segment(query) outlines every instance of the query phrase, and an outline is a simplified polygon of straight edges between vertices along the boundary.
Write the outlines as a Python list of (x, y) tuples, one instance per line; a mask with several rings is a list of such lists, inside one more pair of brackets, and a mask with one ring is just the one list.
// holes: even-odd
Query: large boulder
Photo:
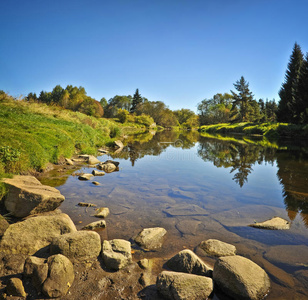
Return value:
[(0, 242), (0, 252), (11, 254), (23, 254), (32, 255), (42, 248), (48, 246), (51, 242), (53, 238), (63, 234), (77, 231), (74, 224), (68, 215), (62, 213), (57, 215), (47, 216), (40, 216), (32, 217), (21, 222), (15, 223), (9, 226), (5, 232)]
[(43, 285), (42, 290), (45, 295), (52, 298), (64, 297), (67, 293), (74, 280), (74, 271), (73, 266), (69, 259), (59, 253), (58, 255), (54, 255), (48, 258), (48, 276)]
[(146, 228), (140, 231), (136, 237), (134, 239), (135, 242), (140, 246), (145, 249), (150, 250), (161, 248), (162, 244), (163, 244), (164, 238), (167, 232), (164, 228), (158, 227), (154, 227), (156, 228)]
[(212, 268), (210, 267), (206, 264), (192, 251), (188, 249), (181, 251), (171, 258), (167, 263), (167, 265), (171, 270), (179, 272), (190, 273), (192, 274), (206, 276), (211, 277), (212, 273)]
[(101, 242), (99, 234), (97, 232), (89, 231), (78, 231), (76, 232), (68, 233), (54, 238), (51, 243), (50, 250), (51, 254), (62, 254), (68, 258), (77, 259), (93, 259), (98, 257), (100, 253), (101, 249)]
[(115, 239), (113, 240), (109, 240), (111, 241), (104, 240), (102, 250), (102, 257), (107, 268), (117, 270), (121, 269), (125, 267), (132, 262), (131, 247), (131, 246), (130, 242), (125, 240), (119, 239)]
[(207, 277), (190, 274), (173, 272), (164, 271), (157, 276), (156, 286), (158, 291), (165, 299), (169, 299), (174, 300), (174, 299), (181, 300), (187, 299), (191, 300), (208, 299), (213, 290), (213, 283), (212, 279)]
[(4, 203), (6, 208), (13, 216), (21, 218), (26, 216), (40, 213), (55, 210), (66, 198), (55, 188), (43, 185), (33, 176), (19, 176), (19, 175), (12, 178), (7, 178), (3, 180), (10, 190), (5, 198)]
[(209, 239), (205, 241), (203, 241), (199, 244), (199, 248), (204, 251), (206, 255), (211, 256), (217, 257), (226, 256), (232, 256), (236, 254), (236, 248), (235, 246), (218, 240), (213, 239)]
[(223, 292), (235, 299), (243, 300), (244, 299), (256, 300), (263, 299), (270, 289), (270, 281), (268, 276), (263, 269), (249, 259), (237, 255), (233, 256), (220, 257), (216, 262), (214, 266), (213, 277), (214, 282)]

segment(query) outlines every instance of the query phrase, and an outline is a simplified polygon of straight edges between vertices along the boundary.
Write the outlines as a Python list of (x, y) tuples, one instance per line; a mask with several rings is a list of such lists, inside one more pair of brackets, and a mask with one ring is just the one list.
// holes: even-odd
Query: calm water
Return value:
[[(78, 202), (91, 202), (100, 207), (108, 206), (111, 212), (107, 219), (107, 228), (100, 233), (104, 239), (124, 238), (129, 240), (143, 228), (161, 226), (168, 230), (168, 238), (160, 251), (146, 253), (136, 249), (134, 256), (136, 260), (144, 257), (156, 259), (157, 265), (162, 266), (163, 262), (184, 248), (194, 249), (202, 241), (212, 237), (236, 245), (239, 254), (251, 259), (265, 269), (270, 276), (273, 288), (267, 299), (308, 299), (308, 149), (307, 145), (292, 141), (275, 143), (262, 140), (239, 138), (217, 138), (201, 136), (196, 132), (181, 133), (168, 131), (154, 134), (149, 133), (127, 138), (125, 149), (121, 153), (97, 157), (102, 161), (113, 159), (120, 162), (120, 171), (94, 178), (101, 184), (97, 187), (90, 181), (79, 181), (76, 176), (67, 176), (56, 174), (41, 181), (56, 186), (66, 198), (61, 207), (62, 211), (70, 215), (78, 228), (97, 220), (93, 215), (95, 210), (91, 208), (77, 207)], [(291, 229), (286, 231), (276, 231), (256, 229), (246, 226), (253, 223), (264, 221), (275, 216), (286, 218), (292, 222)], [(90, 173), (94, 168), (82, 167), (80, 171)], [(203, 257), (209, 264), (215, 261)]]

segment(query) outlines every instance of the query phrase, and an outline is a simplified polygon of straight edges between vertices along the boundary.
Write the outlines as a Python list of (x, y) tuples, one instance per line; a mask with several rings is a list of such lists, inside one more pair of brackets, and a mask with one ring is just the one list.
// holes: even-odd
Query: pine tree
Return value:
[(296, 122), (297, 117), (296, 114), (296, 108), (297, 104), (296, 97), (296, 91), (300, 72), (300, 68), (302, 64), (303, 60), (303, 54), (299, 45), (295, 43), (288, 65), (285, 77), (285, 82), (283, 83), (279, 93), (280, 98), (277, 115), (279, 122)]
[(297, 123), (308, 123), (308, 51), (302, 65), (300, 71), (300, 73), (297, 86), (296, 95), (297, 102), (296, 109)]
[(231, 115), (231, 120), (237, 122), (243, 122), (252, 121), (252, 116), (255, 112), (254, 113), (254, 108), (252, 104), (253, 100), (253, 96), (252, 93), (249, 89), (249, 83), (245, 81), (244, 77), (242, 76), (239, 81), (237, 81), (234, 85), (235, 89), (239, 92), (238, 94), (232, 91), (231, 92), (233, 96), (234, 100), (232, 104)]
[(136, 91), (134, 95), (133, 96), (132, 105), (130, 111), (130, 112), (134, 113), (132, 112), (135, 112), (136, 108), (137, 108), (138, 104), (142, 103), (143, 100), (140, 94), (139, 95), (139, 91), (137, 88)]

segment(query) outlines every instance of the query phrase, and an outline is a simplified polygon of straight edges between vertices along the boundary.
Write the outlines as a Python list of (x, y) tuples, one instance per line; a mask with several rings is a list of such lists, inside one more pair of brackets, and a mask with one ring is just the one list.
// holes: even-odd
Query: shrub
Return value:
[(135, 122), (148, 127), (154, 123), (154, 119), (150, 116), (148, 115), (142, 114), (140, 115), (135, 117)]

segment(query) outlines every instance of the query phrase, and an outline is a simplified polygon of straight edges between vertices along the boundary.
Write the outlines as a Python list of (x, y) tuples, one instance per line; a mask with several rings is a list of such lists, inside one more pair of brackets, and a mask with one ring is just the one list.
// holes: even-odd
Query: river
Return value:
[[(94, 208), (78, 207), (78, 202), (91, 202), (100, 207), (109, 207), (111, 214), (106, 218), (107, 226), (101, 234), (104, 239), (120, 238), (130, 240), (143, 228), (152, 227), (164, 227), (169, 234), (161, 250), (144, 253), (136, 248), (134, 258), (157, 258), (162, 263), (179, 251), (186, 248), (194, 250), (199, 243), (207, 239), (217, 239), (235, 245), (238, 253), (252, 260), (266, 270), (270, 277), (272, 289), (267, 299), (308, 299), (308, 144), (302, 141), (269, 141), (262, 138), (242, 137), (203, 136), (194, 131), (188, 132), (165, 131), (156, 133), (146, 133), (128, 137), (125, 142), (126, 147), (120, 153), (97, 156), (102, 161), (112, 159), (120, 162), (119, 171), (94, 178), (100, 185), (93, 185), (92, 181), (79, 181), (77, 176), (56, 172), (42, 179), (43, 183), (56, 186), (66, 198), (60, 208), (72, 218), (78, 228), (97, 219), (93, 216)], [(253, 228), (247, 225), (271, 219), (275, 215), (291, 221), (291, 230), (265, 230)], [(78, 172), (89, 173), (94, 169), (84, 165)], [(213, 264), (215, 260), (202, 257), (206, 261)], [(213, 299), (220, 299), (216, 294)]]

